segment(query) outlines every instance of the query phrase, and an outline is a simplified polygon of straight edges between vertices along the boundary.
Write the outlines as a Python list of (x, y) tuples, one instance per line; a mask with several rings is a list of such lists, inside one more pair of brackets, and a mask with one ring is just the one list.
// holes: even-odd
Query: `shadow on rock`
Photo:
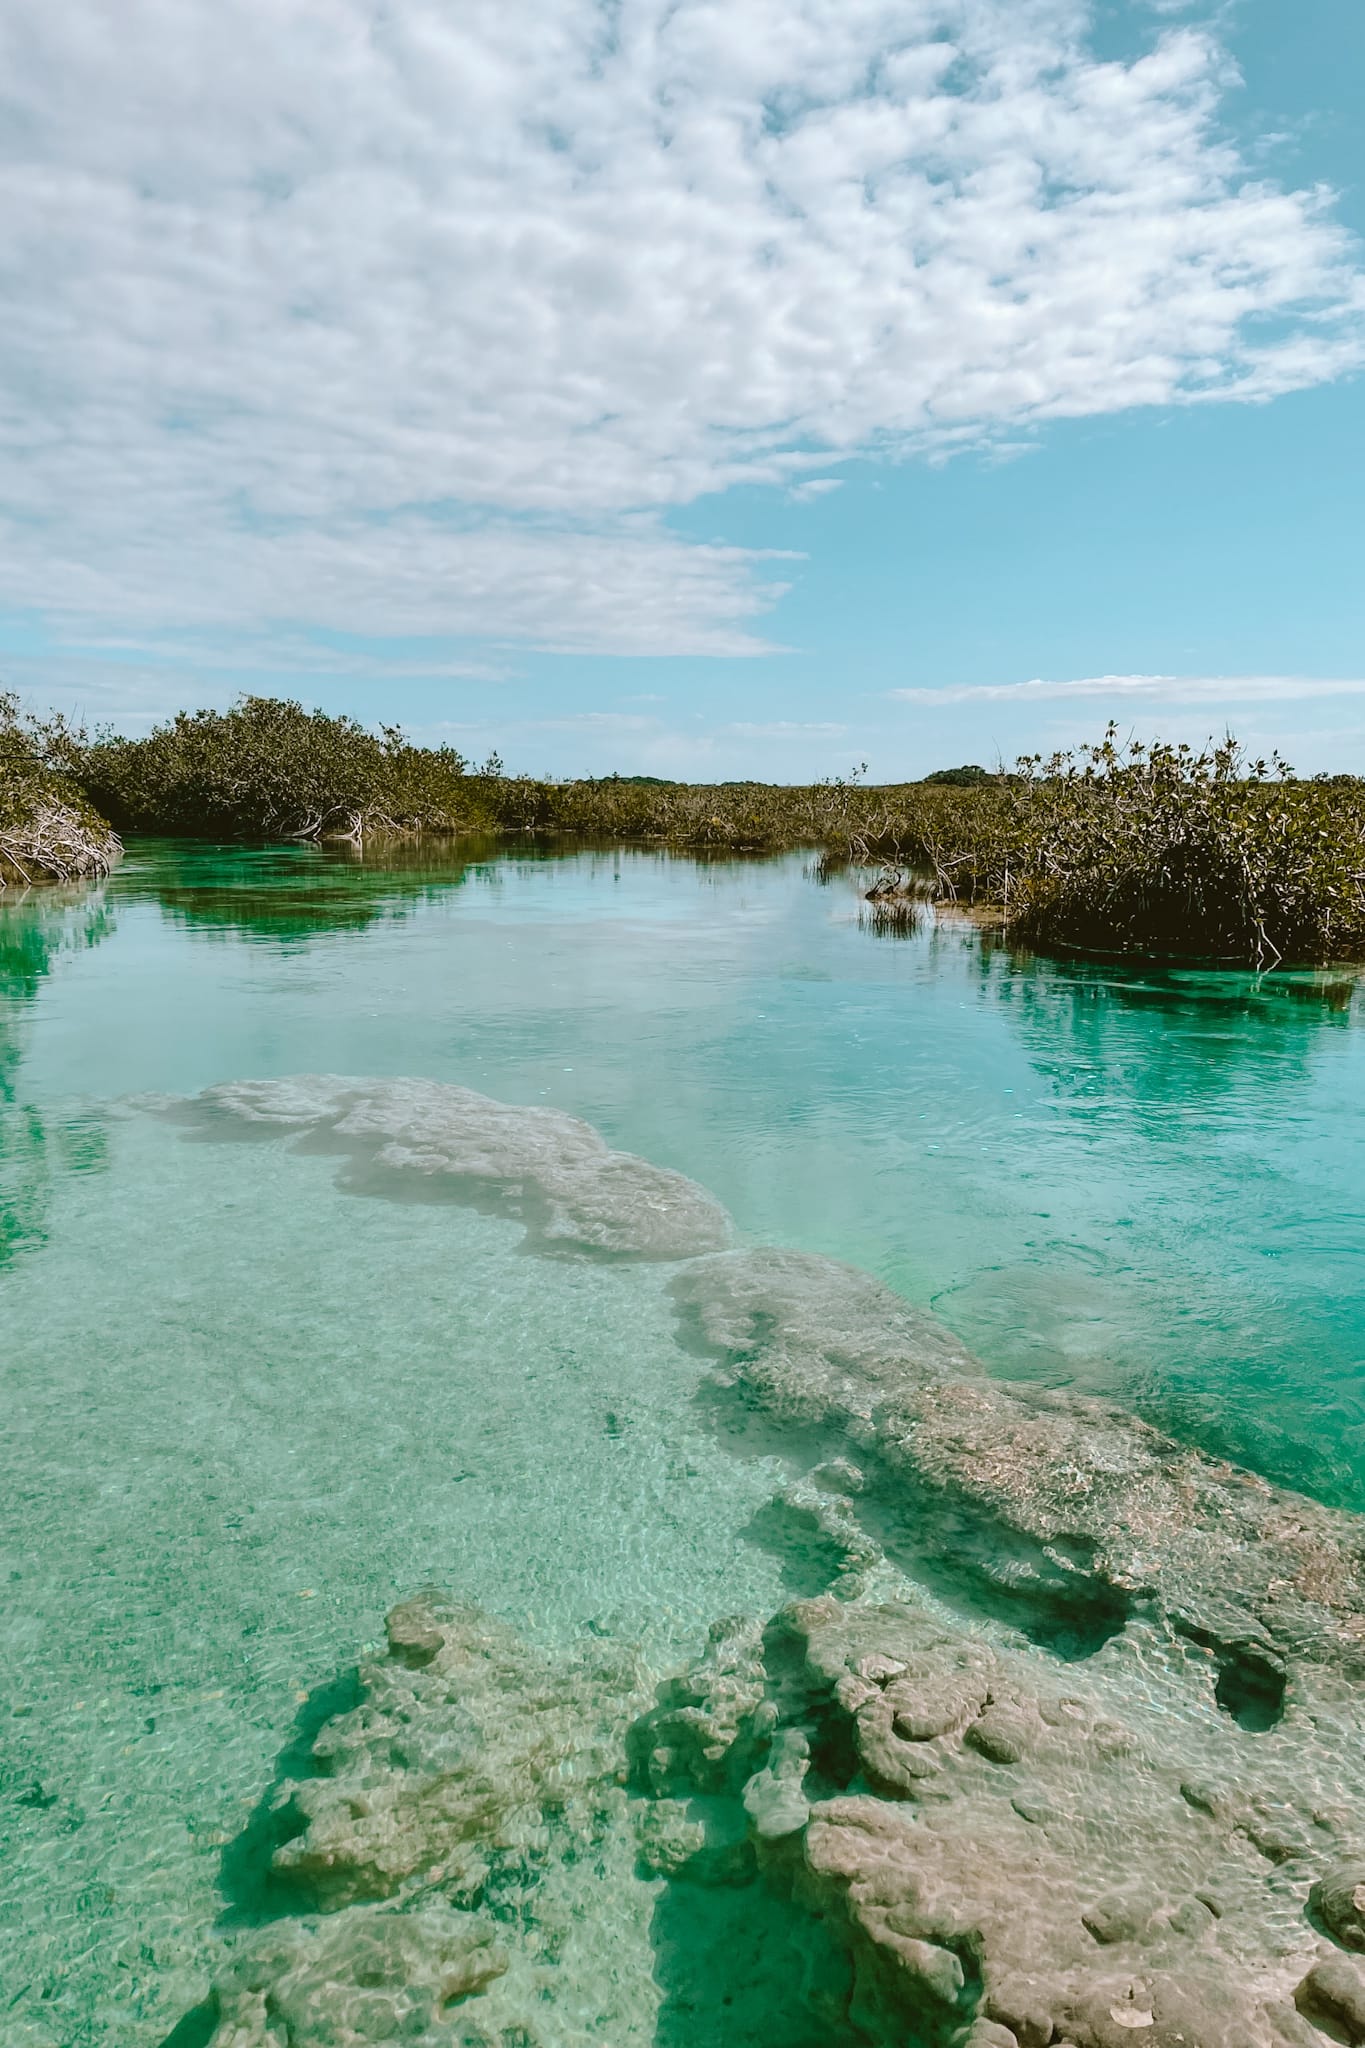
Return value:
[(663, 1994), (654, 2040), (656, 2048), (859, 2048), (865, 2037), (849, 2030), (846, 2017), (852, 1975), (847, 1953), (821, 1920), (776, 1896), (757, 1878), (743, 1887), (703, 1885), (681, 1878), (669, 1884), (656, 1904), (651, 1927), (656, 1980)]
[[(288, 1742), (278, 1755), (273, 1784), (252, 1811), (244, 1828), (223, 1850), (218, 1885), (225, 1904), (217, 1925), (223, 1929), (259, 1926), (290, 1914), (311, 1910), (313, 1903), (295, 1879), (287, 1883), (276, 1876), (271, 1865), (275, 1853), (303, 1824), (290, 1808), (278, 1802), (278, 1789), (286, 1783), (318, 1775), (312, 1748), (321, 1730), (330, 1720), (357, 1707), (361, 1697), (359, 1674), (354, 1668), (312, 1689), (295, 1718)], [(190, 2033), (183, 2042), (174, 2036), (163, 2048), (192, 2048), (197, 2037)]]
[(218, 2007), (215, 1999), (211, 1995), (183, 2016), (167, 2037), (159, 2044), (159, 2048), (208, 2048), (218, 2024)]

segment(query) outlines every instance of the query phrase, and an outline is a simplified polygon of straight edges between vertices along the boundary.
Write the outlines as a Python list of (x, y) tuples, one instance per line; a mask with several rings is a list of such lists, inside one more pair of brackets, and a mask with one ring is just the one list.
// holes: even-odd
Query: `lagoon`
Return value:
[[(14, 2048), (157, 2048), (205, 1991), (224, 1906), (223, 1865), (287, 1744), (397, 1599), (427, 1583), (451, 1587), (551, 1651), (583, 1635), (638, 1647), (653, 1670), (690, 1655), (717, 1614), (768, 1611), (815, 1585), (763, 1511), (782, 1475), (776, 1454), (737, 1456), (707, 1425), (657, 1264), (541, 1256), (509, 1214), (349, 1184), (327, 1151), (186, 1128), (146, 1103), (232, 1082), (316, 1073), (421, 1078), (583, 1118), (617, 1149), (688, 1177), (728, 1210), (740, 1241), (847, 1260), (941, 1320), (995, 1376), (1109, 1396), (1175, 1435), (1337, 1507), (1365, 1509), (1365, 1042), (1352, 970), (1268, 974), (1051, 962), (1011, 953), (950, 918), (892, 940), (868, 930), (854, 879), (817, 880), (803, 858), (700, 863), (651, 851), (492, 844), (360, 862), (310, 848), (230, 849), (141, 841), (102, 888), (0, 900), (0, 1313), (4, 1416), (0, 1997)], [(648, 1973), (624, 1967), (610, 2040), (653, 2039)]]

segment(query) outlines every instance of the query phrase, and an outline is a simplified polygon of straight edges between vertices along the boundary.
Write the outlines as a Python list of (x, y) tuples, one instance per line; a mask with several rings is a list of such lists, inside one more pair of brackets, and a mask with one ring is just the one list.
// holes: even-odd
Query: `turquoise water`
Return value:
[(800, 860), (706, 865), (624, 850), (357, 864), (301, 849), (242, 852), (140, 847), (102, 890), (0, 906), (0, 1349), (3, 1355), (3, 1750), (0, 1761), (0, 2038), (21, 2048), (156, 2048), (207, 1981), (221, 1851), (244, 1822), (308, 1698), (354, 1656), (394, 1598), (427, 1581), (451, 1585), (550, 1645), (590, 1628), (639, 1643), (661, 1669), (723, 1611), (772, 1609), (793, 1589), (759, 1514), (780, 1474), (717, 1445), (691, 1398), (704, 1367), (675, 1345), (663, 1264), (539, 1256), (507, 1213), (347, 1187), (334, 1159), (273, 1137), (215, 1143), (127, 1100), (309, 1071), (427, 1078), (586, 1118), (614, 1146), (691, 1177), (728, 1208), (741, 1238), (848, 1258), (939, 1313), (994, 1372), (1107, 1392), (1180, 1433), (1344, 1506), (1365, 1507), (1365, 1053), (1353, 976), (1121, 970), (1018, 959), (951, 923), (889, 941), (866, 930), (852, 882), (816, 885)]

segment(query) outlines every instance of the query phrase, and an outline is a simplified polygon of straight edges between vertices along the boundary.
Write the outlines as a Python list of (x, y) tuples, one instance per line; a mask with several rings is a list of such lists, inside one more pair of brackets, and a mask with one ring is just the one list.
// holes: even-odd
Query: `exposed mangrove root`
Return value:
[(0, 890), (14, 879), (27, 886), (39, 881), (69, 882), (96, 879), (108, 873), (122, 851), (118, 836), (94, 821), (87, 812), (53, 800), (40, 803), (25, 817), (0, 824)]
[(1221, 959), (1269, 971), (1286, 960), (1302, 962), (1365, 954), (1365, 785), (1349, 776), (1299, 782), (1284, 761), (1249, 761), (1231, 738), (1198, 752), (1186, 745), (1121, 743), (1112, 725), (1101, 743), (1047, 758), (1031, 755), (990, 786), (921, 794), (898, 825), (850, 836), (848, 851), (860, 864), (889, 863), (867, 894), (873, 902), (899, 899), (895, 865), (917, 860), (929, 873), (935, 898), (989, 914), (1017, 939), (1049, 950)]
[(47, 881), (68, 882), (97, 878), (107, 873), (122, 849), (117, 835), (87, 801), (75, 780), (55, 769), (49, 757), (52, 735), (63, 731), (58, 720), (48, 729), (23, 716), (14, 694), (0, 691), (0, 891), (15, 882), (25, 886)]

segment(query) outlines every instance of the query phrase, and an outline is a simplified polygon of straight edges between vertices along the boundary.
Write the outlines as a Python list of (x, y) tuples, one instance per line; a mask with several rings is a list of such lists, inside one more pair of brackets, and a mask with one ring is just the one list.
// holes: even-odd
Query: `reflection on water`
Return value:
[(128, 901), (153, 900), (167, 916), (193, 930), (290, 944), (332, 932), (360, 931), (380, 919), (397, 919), (457, 885), (473, 870), (486, 870), (496, 844), (465, 838), (458, 840), (390, 841), (364, 851), (350, 846), (280, 845), (214, 848), (209, 858), (201, 845), (165, 841), (151, 858), (136, 849), (120, 882)]
[(659, 851), (433, 841), (370, 850), (141, 844), (99, 895), (64, 901), (36, 895), (4, 912), (0, 1036), (10, 1241), (37, 1238), (58, 1147), (94, 1147), (102, 1099), (146, 1089), (188, 1093), (219, 1080), (313, 1070), (424, 1075), (582, 1114), (619, 1146), (686, 1173), (717, 1194), (750, 1237), (841, 1255), (939, 1310), (995, 1371), (1104, 1390), (1326, 1498), (1365, 1506), (1364, 1310), (1359, 1269), (1365, 1238), (1365, 1095), (1358, 978), (1349, 970), (1268, 974), (1051, 962), (1011, 952), (965, 923), (924, 921), (894, 942), (865, 929), (856, 876), (814, 886), (805, 860), (695, 862)]
[(52, 1179), (57, 1171), (92, 1171), (105, 1165), (106, 1147), (102, 1120), (98, 1114), (53, 1114), (23, 1099), (21, 1068), (25, 1032), (40, 985), (63, 955), (87, 950), (109, 936), (114, 927), (103, 884), (89, 889), (59, 888), (0, 892), (0, 1267), (19, 1247), (42, 1242)]
[(129, 1114), (117, 1098), (310, 1072), (423, 1077), (586, 1118), (617, 1148), (687, 1175), (724, 1203), (744, 1240), (817, 1250), (862, 1266), (941, 1315), (995, 1373), (1096, 1390), (1334, 1502), (1365, 1508), (1365, 1043), (1354, 976), (1117, 969), (1023, 958), (932, 915), (894, 943), (865, 928), (854, 878), (813, 886), (802, 859), (698, 864), (651, 850), (402, 846), (365, 860), (313, 848), (230, 849), (143, 844), (98, 892), (0, 903), (0, 1363), (8, 1438), (0, 1511), (1, 1663), (13, 1699), (0, 1778), (0, 1980), (15, 2048), (153, 2048), (202, 1990), (219, 1852), (243, 1827), (303, 1701), (344, 1664), (393, 1599), (426, 1581), (453, 1584), (539, 1641), (562, 1642), (583, 1626), (684, 1656), (717, 1613), (775, 1608), (792, 1580), (763, 1521), (775, 1474), (718, 1447), (690, 1398), (704, 1363), (678, 1350), (661, 1269), (532, 1256), (521, 1224), (474, 1207), (356, 1200), (325, 1153), (190, 1142), (166, 1119)]
[[(1323, 1027), (1347, 1029), (1365, 986), (1360, 969), (1286, 970), (1261, 976), (1215, 969), (1132, 967), (1053, 961), (1016, 953), (987, 937), (980, 947), (980, 971), (995, 1000), (1016, 1018), (1038, 1069), (1066, 1088), (1087, 1090), (1097, 1103), (1119, 1100), (1126, 1088), (1137, 1088), (1148, 1111), (1167, 1105), (1180, 1110), (1225, 1094), (1235, 1102), (1252, 1088), (1280, 1089), (1305, 1067)], [(1140, 1052), (1140, 1075), (1130, 1064)]]
[(1365, 1176), (1356, 1165), (1362, 1130), (1360, 1023), (1365, 984), (1353, 968), (1256, 976), (1238, 972), (1046, 962), (985, 943), (977, 956), (981, 985), (1044, 1081), (1052, 1118), (1069, 1132), (1075, 1187), (1054, 1186), (1023, 1258), (989, 1259), (939, 1293), (937, 1304), (984, 1354), (1030, 1376), (1056, 1381), (1070, 1358), (1080, 1382), (1113, 1393), (1177, 1432), (1343, 1505), (1365, 1506)]

